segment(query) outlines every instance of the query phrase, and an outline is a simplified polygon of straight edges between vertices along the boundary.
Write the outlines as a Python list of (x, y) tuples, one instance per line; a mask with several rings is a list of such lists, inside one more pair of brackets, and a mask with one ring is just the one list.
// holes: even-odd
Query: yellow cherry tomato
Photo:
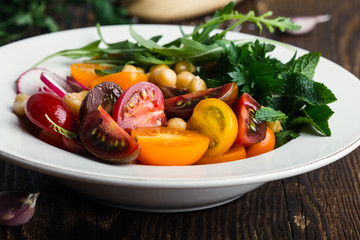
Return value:
[(237, 136), (238, 132), (238, 124), (236, 116), (230, 106), (221, 100), (214, 98), (208, 98), (199, 102), (194, 109), (193, 113), (187, 124), (187, 129), (197, 131), (209, 137), (210, 139), (209, 148), (204, 155), (204, 156), (208, 157), (213, 156), (218, 156), (223, 154), (231, 147), (235, 140)]

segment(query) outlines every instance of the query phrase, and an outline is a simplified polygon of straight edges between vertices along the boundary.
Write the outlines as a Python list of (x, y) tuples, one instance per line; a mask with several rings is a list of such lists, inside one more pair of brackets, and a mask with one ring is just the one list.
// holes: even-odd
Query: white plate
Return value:
[[(19, 75), (45, 56), (61, 50), (79, 47), (98, 39), (96, 28), (84, 28), (43, 35), (16, 42), (0, 48), (0, 65), (2, 69), (0, 96), (0, 154), (2, 159), (29, 169), (57, 177), (70, 187), (97, 201), (117, 207), (147, 211), (187, 211), (206, 208), (222, 204), (237, 198), (266, 182), (305, 173), (333, 162), (349, 153), (359, 145), (360, 127), (360, 112), (350, 110), (360, 105), (360, 82), (356, 77), (341, 67), (325, 58), (321, 58), (315, 75), (315, 80), (326, 84), (334, 93), (339, 100), (329, 105), (335, 112), (329, 123), (332, 130), (332, 137), (323, 137), (310, 132), (303, 132), (300, 137), (273, 151), (263, 155), (239, 161), (210, 165), (175, 167), (166, 167), (131, 165), (113, 165), (95, 161), (64, 151), (46, 144), (21, 129), (18, 119), (11, 109), (15, 96), (14, 82)], [(165, 41), (172, 40), (181, 34), (177, 26), (157, 25), (134, 25), (135, 30), (147, 38), (160, 34), (165, 36)], [(129, 39), (128, 26), (102, 26), (103, 35), (107, 41), (112, 42)], [(69, 66), (74, 60), (58, 57), (40, 65), (64, 76), (69, 74)], [(273, 55), (283, 61), (287, 61), (293, 56), (293, 50), (279, 45)], [(238, 39), (245, 38), (254, 38), (253, 36), (230, 32), (228, 38)], [(303, 49), (298, 49), (299, 55), (306, 53)], [(185, 27), (184, 31), (191, 31), (191, 28)]]

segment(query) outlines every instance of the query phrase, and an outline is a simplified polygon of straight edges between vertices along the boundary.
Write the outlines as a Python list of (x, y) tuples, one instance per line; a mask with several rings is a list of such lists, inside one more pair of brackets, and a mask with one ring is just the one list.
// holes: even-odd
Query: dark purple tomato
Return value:
[(123, 91), (120, 86), (115, 83), (111, 82), (104, 82), (97, 85), (90, 90), (87, 94), (82, 102), (79, 113), (79, 117), (81, 121), (88, 113), (89, 113), (97, 109), (100, 104), (105, 111), (111, 115), (113, 107), (116, 101)]
[(222, 86), (215, 88), (211, 88), (171, 98), (165, 100), (165, 113), (168, 119), (170, 118), (177, 117), (184, 119), (186, 122), (190, 118), (196, 105), (202, 100), (208, 98), (217, 98), (225, 102), (230, 106), (234, 103), (238, 95), (238, 86), (234, 83), (229, 83)]
[(87, 114), (84, 118), (80, 125), (79, 137), (82, 143), (87, 150), (95, 156), (101, 159), (114, 162), (127, 163), (136, 159), (140, 152), (140, 147), (132, 137), (116, 123), (106, 111), (99, 105), (97, 109)]
[(139, 127), (157, 127), (166, 125), (166, 117), (164, 113), (164, 100), (163, 95), (161, 91), (155, 84), (148, 82), (141, 82), (132, 86), (125, 91), (121, 95), (116, 102), (114, 107), (112, 116), (115, 121), (124, 129), (129, 132), (133, 129)]
[(163, 94), (164, 98), (165, 99), (166, 99), (182, 95), (189, 93), (190, 92), (186, 89), (185, 88), (179, 89), (175, 87), (161, 86), (159, 86), (159, 87)]
[(55, 94), (50, 92), (39, 92), (32, 95), (27, 101), (25, 109), (25, 113), (32, 123), (44, 130), (55, 134), (59, 134), (54, 124), (62, 128), (72, 132), (76, 132), (77, 126), (77, 120), (68, 106), (62, 99)]

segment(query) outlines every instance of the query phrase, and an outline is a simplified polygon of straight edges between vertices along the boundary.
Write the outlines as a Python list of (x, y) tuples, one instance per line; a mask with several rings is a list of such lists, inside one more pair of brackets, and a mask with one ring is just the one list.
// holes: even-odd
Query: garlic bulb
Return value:
[(286, 32), (293, 35), (299, 35), (306, 34), (310, 32), (315, 28), (317, 24), (326, 22), (330, 20), (331, 20), (331, 16), (328, 14), (324, 15), (312, 16), (302, 16), (294, 17), (290, 18), (292, 22), (302, 27), (298, 30), (294, 31), (287, 30)]
[(30, 220), (34, 214), (35, 210), (36, 201), (39, 193), (32, 193), (8, 192), (0, 192), (0, 224), (8, 226), (18, 226), (23, 224)]

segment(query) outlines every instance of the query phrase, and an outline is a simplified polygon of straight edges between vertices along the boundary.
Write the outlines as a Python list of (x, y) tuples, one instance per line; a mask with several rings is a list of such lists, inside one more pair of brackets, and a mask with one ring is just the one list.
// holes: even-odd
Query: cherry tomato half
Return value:
[(238, 125), (236, 117), (233, 111), (226, 103), (221, 100), (214, 98), (209, 98), (199, 102), (196, 106), (192, 115), (190, 119), (187, 124), (187, 129), (197, 131), (209, 137), (210, 139), (209, 148), (203, 156), (218, 156), (224, 153), (231, 147), (235, 140), (237, 136), (238, 129)]
[(235, 143), (245, 146), (262, 141), (265, 137), (266, 131), (266, 121), (260, 121), (255, 118), (256, 111), (260, 109), (260, 105), (247, 93), (243, 93), (241, 97), (237, 101), (234, 107), (234, 111), (237, 117), (238, 123), (238, 135)]
[(77, 128), (77, 120), (68, 106), (63, 100), (54, 93), (46, 92), (39, 92), (32, 95), (28, 100), (26, 104), (25, 111), (26, 114), (30, 120), (32, 122), (36, 125), (42, 129), (51, 133), (60, 134), (54, 129), (56, 129), (53, 123), (62, 128), (72, 132), (75, 132)]
[(138, 161), (143, 164), (150, 165), (161, 165), (165, 166), (178, 165), (190, 165), (198, 161), (208, 148), (209, 142), (209, 138), (201, 134), (194, 131), (177, 129), (165, 127), (150, 127), (146, 128), (137, 128), (131, 131), (131, 135), (141, 147), (140, 156), (138, 157)]
[(166, 117), (164, 113), (164, 99), (162, 94), (159, 88), (155, 84), (148, 82), (141, 82), (143, 83), (138, 83), (124, 91), (116, 101), (114, 106), (112, 115), (114, 119), (121, 127), (129, 132), (133, 129), (139, 127), (147, 127), (164, 126), (166, 123)]
[(129, 134), (119, 126), (103, 108), (99, 105), (97, 109), (87, 114), (81, 122), (79, 133), (80, 139), (85, 148), (94, 155), (102, 159), (114, 162), (127, 163), (135, 160), (138, 156), (140, 151), (139, 146)]
[(168, 118), (178, 117), (183, 119), (187, 121), (190, 118), (195, 107), (201, 100), (208, 98), (217, 98), (225, 102), (231, 106), (235, 101), (238, 95), (238, 88), (236, 83), (229, 83), (219, 87), (207, 89), (171, 98), (165, 99), (165, 113)]
[(244, 159), (245, 158), (247, 157), (246, 152), (244, 147), (240, 145), (233, 145), (230, 149), (223, 154), (219, 156), (212, 156), (208, 157), (204, 156), (198, 161), (195, 163), (196, 165), (209, 164), (220, 163), (227, 162)]
[(103, 76), (99, 78), (98, 78), (91, 82), (91, 88), (103, 82), (112, 82), (118, 84), (124, 91), (137, 83), (142, 82), (147, 82), (148, 78), (146, 74), (141, 73), (137, 72), (117, 72), (119, 73), (115, 73)]
[(71, 73), (72, 76), (75, 80), (79, 82), (85, 86), (90, 88), (91, 85), (90, 85), (92, 81), (100, 77), (102, 77), (95, 73), (95, 69), (104, 70), (113, 68), (111, 66), (107, 65), (103, 65), (91, 63), (76, 63), (70, 65)]
[(275, 145), (275, 136), (274, 134), (268, 126), (266, 130), (266, 135), (264, 139), (261, 141), (257, 143), (251, 145), (246, 148), (246, 151), (247, 157), (251, 157), (259, 155), (270, 151), (274, 149)]

